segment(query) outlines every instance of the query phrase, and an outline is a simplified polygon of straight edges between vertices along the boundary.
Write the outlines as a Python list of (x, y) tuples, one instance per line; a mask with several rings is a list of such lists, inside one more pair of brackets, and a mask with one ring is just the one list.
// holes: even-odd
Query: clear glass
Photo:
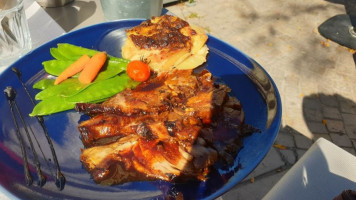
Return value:
[(0, 67), (6, 66), (10, 64), (19, 58), (30, 50), (32, 45), (31, 39), (27, 22), (24, 9), (24, 4), (23, 0), (0, 0)]
[(150, 16), (160, 16), (162, 11), (163, 5), (163, 0), (101, 0), (101, 3), (104, 15), (107, 21), (132, 18), (141, 18), (148, 19), (152, 17)]

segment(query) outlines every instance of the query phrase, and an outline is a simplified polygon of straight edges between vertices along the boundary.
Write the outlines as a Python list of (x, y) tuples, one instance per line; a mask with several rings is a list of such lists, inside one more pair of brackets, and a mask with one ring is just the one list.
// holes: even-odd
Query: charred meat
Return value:
[(84, 166), (92, 176), (95, 182), (106, 185), (119, 184), (131, 181), (155, 180), (159, 179), (169, 181), (192, 179), (205, 180), (211, 167), (219, 160), (219, 163), (232, 164), (238, 150), (241, 146), (240, 140), (245, 134), (249, 134), (253, 131), (241, 132), (244, 125), (244, 114), (240, 102), (235, 98), (227, 94), (231, 91), (226, 85), (213, 82), (211, 73), (206, 70), (197, 75), (193, 75), (191, 70), (177, 70), (161, 74), (157, 77), (141, 84), (133, 90), (126, 90), (109, 99), (101, 104), (77, 104), (76, 109), (92, 117), (88, 120), (83, 122), (78, 126), (85, 148), (82, 152), (81, 161)]

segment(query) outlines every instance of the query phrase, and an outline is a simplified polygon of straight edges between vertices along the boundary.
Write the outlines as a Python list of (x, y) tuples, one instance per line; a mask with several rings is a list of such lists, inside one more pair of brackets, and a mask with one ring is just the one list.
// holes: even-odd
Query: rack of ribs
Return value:
[(81, 161), (96, 183), (107, 185), (120, 184), (133, 181), (141, 181), (161, 179), (167, 181), (177, 181), (191, 179), (206, 180), (211, 168), (216, 162), (228, 164), (232, 164), (241, 144), (240, 140), (244, 136), (252, 133), (251, 129), (244, 128), (244, 114), (240, 103), (236, 98), (229, 95), (230, 89), (224, 84), (214, 83), (211, 73), (205, 70), (198, 74), (192, 74), (192, 70), (174, 70), (170, 72), (163, 73), (139, 85), (133, 90), (128, 89), (99, 104), (80, 103), (76, 104), (76, 110), (91, 116), (89, 120), (81, 122), (78, 127), (85, 149), (82, 150)]

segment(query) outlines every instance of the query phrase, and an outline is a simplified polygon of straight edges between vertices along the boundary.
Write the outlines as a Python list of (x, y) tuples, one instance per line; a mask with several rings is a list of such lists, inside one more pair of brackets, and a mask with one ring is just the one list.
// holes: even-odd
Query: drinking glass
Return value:
[(24, 8), (24, 4), (23, 0), (0, 0), (0, 68), (8, 65), (26, 53), (31, 49), (32, 44), (29, 31), (28, 25), (25, 14)]
[(163, 0), (101, 0), (101, 3), (104, 15), (106, 20), (109, 21), (122, 19), (135, 18), (139, 18), (148, 19), (152, 17), (153, 16), (160, 16), (162, 11), (163, 5)]

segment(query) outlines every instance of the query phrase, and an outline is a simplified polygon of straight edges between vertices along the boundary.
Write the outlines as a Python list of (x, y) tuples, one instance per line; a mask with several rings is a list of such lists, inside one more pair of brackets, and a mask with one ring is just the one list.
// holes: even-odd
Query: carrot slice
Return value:
[(107, 56), (106, 52), (98, 52), (92, 56), (90, 60), (85, 66), (78, 78), (79, 81), (84, 84), (88, 84), (92, 82), (95, 78), (105, 63), (107, 58)]
[(62, 72), (59, 75), (56, 79), (54, 83), (54, 85), (57, 85), (63, 81), (76, 74), (83, 70), (83, 67), (84, 69), (86, 62), (87, 64), (89, 60), (90, 62), (90, 58), (88, 55), (84, 55), (82, 56), (68, 67)]

